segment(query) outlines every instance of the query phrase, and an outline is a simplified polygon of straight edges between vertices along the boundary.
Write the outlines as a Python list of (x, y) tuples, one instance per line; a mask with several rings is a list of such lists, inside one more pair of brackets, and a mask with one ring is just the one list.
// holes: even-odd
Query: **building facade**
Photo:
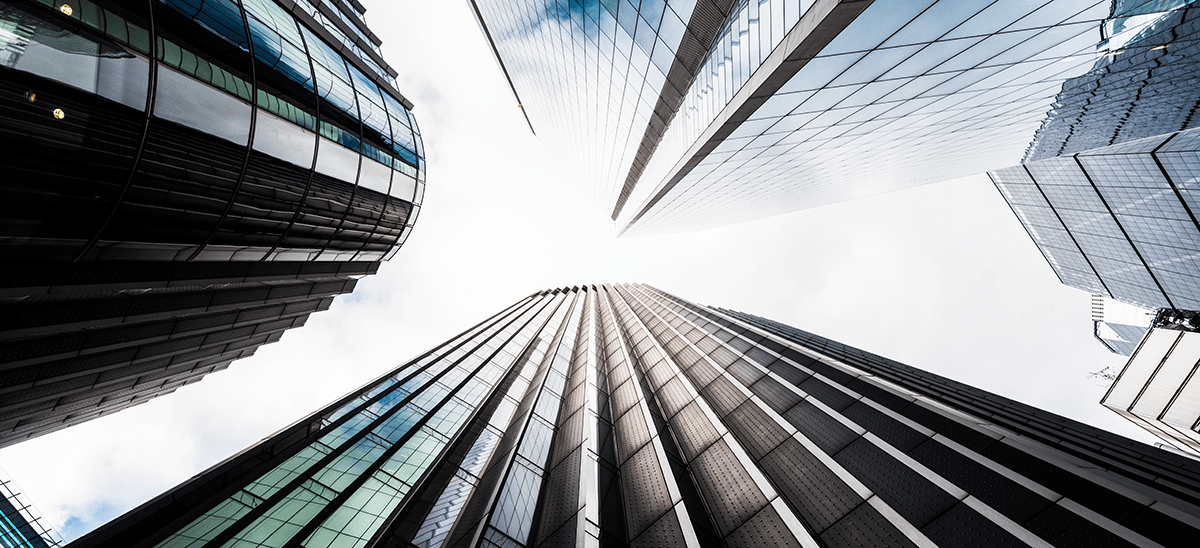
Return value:
[(1194, 116), (1200, 105), (1200, 24), (1200, 8), (1184, 6), (1152, 18), (1118, 50), (1099, 60), (1087, 74), (1065, 82), (1047, 119), (1028, 148), (1023, 164), (988, 173), (1063, 284), (1150, 310), (1200, 311), (1200, 199), (1196, 194), (1200, 156), (1200, 121)]
[(1194, 542), (1200, 523), (1200, 463), (1144, 445), (761, 317), (695, 304), (645, 285), (603, 285), (536, 292), (447, 342), (71, 544), (79, 548), (242, 546), (272, 547), (767, 546), (838, 547), (891, 546), (1183, 546)]
[(1150, 21), (1188, 1), (1039, 0), (1034, 2), (937, 0), (703, 0), (638, 3), (611, 1), (555, 5), (469, 0), (532, 128), (576, 164), (624, 235), (699, 230), (1018, 165), (1066, 81), (1088, 72), (1098, 57), (1118, 51)]
[(66, 544), (61, 537), (46, 521), (23, 493), (12, 481), (2, 469), (0, 469), (0, 548), (58, 548)]
[(250, 354), (330, 303), (397, 251), (412, 229), (424, 192), (424, 153), (411, 105), (394, 87), (394, 72), (378, 54), (379, 39), (364, 24), (362, 6), (353, 0), (156, 0), (148, 2), (73, 0), (6, 0), (0, 8), (0, 214), (0, 446), (99, 416), (171, 391)]
[(1200, 314), (1184, 318), (1176, 317), (1177, 322), (1161, 322), (1144, 337), (1102, 400), (1102, 404), (1175, 447), (1189, 452), (1200, 459), (1200, 378), (1196, 374), (1200, 361)]

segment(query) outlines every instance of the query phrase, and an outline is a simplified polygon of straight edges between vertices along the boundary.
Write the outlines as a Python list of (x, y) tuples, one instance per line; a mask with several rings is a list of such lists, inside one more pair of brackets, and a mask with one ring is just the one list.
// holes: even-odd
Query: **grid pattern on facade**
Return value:
[(81, 539), (78, 546), (452, 546), (487, 547), (584, 546), (1176, 546), (1195, 537), (1200, 499), (1200, 469), (1185, 459), (762, 318), (694, 304), (645, 285), (605, 285), (540, 292), (150, 504)]
[[(712, 27), (692, 4), (657, 3), (639, 7), (626, 3), (472, 5), (535, 128), (572, 159), (604, 204), (610, 204), (622, 235), (699, 230), (981, 172), (1045, 150), (1080, 151), (1099, 138), (1110, 143), (1191, 127), (1195, 107), (1193, 73), (1185, 65), (1196, 44), (1185, 36), (1192, 26), (1186, 1), (1112, 3), (1094, 0), (1046, 1), (1018, 6), (1003, 2), (744, 0), (712, 13), (728, 13), (684, 90), (677, 85), (697, 26)], [(1120, 88), (1097, 106), (1089, 79)], [(1080, 124), (1105, 126), (1098, 131), (1078, 131)], [(776, 48), (788, 36), (789, 52)], [(1129, 78), (1140, 70), (1150, 78)]]
[(66, 544), (30, 502), (24, 494), (12, 481), (2, 469), (0, 469), (0, 548), (58, 548)]
[[(665, 88), (655, 108), (656, 119), (648, 128), (634, 162), (614, 205), (612, 219), (618, 218), (651, 159), (671, 130), (670, 136), (659, 157), (678, 159), (682, 153), (680, 146), (692, 142), (744, 84), (812, 4), (812, 0), (744, 0), (733, 4), (714, 40), (694, 44), (707, 50), (707, 55), (693, 46), (679, 57), (691, 62), (673, 64), (667, 79), (672, 89)], [(708, 26), (715, 32), (718, 19), (713, 17), (719, 13), (704, 14), (702, 5), (692, 16), (696, 23), (688, 28)], [(701, 30), (694, 35), (709, 37), (714, 32)], [(677, 124), (673, 119), (681, 113), (686, 113)]]
[[(1198, 123), (1195, 114), (1199, 102), (1194, 91), (1198, 84), (1197, 67), (1200, 51), (1200, 24), (1195, 17), (1195, 9), (1175, 10), (1138, 29), (1114, 55), (1105, 56), (1086, 74), (1065, 83), (1024, 158), (1026, 163), (1055, 156), (1075, 153), (1192, 128)], [(1143, 2), (1137, 8), (1117, 9), (1117, 13), (1137, 14), (1154, 4), (1179, 5), (1191, 4), (1186, 0), (1174, 0), (1170, 2)]]
[(698, 26), (688, 29), (694, 11), (712, 11), (724, 16), (729, 0), (669, 0), (643, 3), (623, 1), (575, 3), (526, 0), (515, 2), (476, 0), (471, 3), (493, 42), (495, 51), (521, 100), (533, 128), (551, 144), (567, 153), (602, 204), (613, 204), (634, 161), (646, 128), (667, 123), (654, 108), (665, 89), (679, 97), (686, 82), (667, 82), (678, 55), (681, 63), (713, 40), (711, 36), (697, 36)]
[(1191, 191), (1195, 179), (1180, 171), (1181, 159), (1198, 154), (1193, 149), (1199, 130), (1192, 130), (1136, 140), (1064, 156), (1035, 161), (1024, 166), (991, 172), (991, 177), (1064, 284), (1147, 308), (1171, 308), (1194, 310), (1200, 307), (1200, 232)]
[(781, 66), (790, 78), (744, 120), (730, 120), (737, 128), (708, 145), (683, 138), (687, 165), (676, 167), (677, 158), (663, 158), (662, 181), (621, 224), (628, 235), (701, 229), (960, 176), (1017, 163), (1064, 81), (1088, 70), (1095, 61), (1099, 27), (1109, 14), (1109, 2), (1044, 2), (1019, 8), (1002, 2), (943, 2), (873, 2), (816, 55), (810, 53), (797, 73), (794, 62)]

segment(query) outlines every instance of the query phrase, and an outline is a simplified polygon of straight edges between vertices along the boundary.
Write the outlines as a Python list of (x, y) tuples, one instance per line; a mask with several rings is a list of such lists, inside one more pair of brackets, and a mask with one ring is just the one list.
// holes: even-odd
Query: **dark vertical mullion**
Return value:
[[(447, 475), (452, 476), (461, 470), (466, 454), (460, 454), (454, 461), (444, 462), (451, 454), (468, 452), (486, 429), (496, 410), (518, 378), (523, 365), (527, 362), (533, 349), (533, 345), (527, 345), (516, 358), (513, 365), (502, 379), (497, 383), (497, 387), (480, 405), (477, 412), (468, 419), (464, 434), (447, 446), (444, 454), (440, 455), (429, 469), (430, 473), (421, 477), (401, 503), (388, 517), (367, 542), (366, 548), (382, 548), (412, 541), (418, 529), (402, 530), (405, 522), (417, 518), (419, 527), (449, 484), (450, 477), (431, 486), (429, 480), (435, 468), (444, 473), (446, 465), (452, 468)], [(423, 506), (414, 507), (418, 500), (430, 502)], [(431, 502), (427, 494), (437, 495)]]
[(320, 150), (320, 135), (322, 119), (321, 108), (322, 101), (312, 54), (309, 50), (304, 32), (299, 32), (299, 24), (293, 17), (292, 24), (296, 25), (301, 44), (305, 49), (313, 85), (315, 111), (314, 144), (311, 163), (306, 180), (304, 191), (300, 197), (288, 226), (282, 231), (275, 243), (260, 261), (273, 260), (272, 256), (288, 236), (302, 212), (311, 190)]
[(249, 101), (250, 105), (250, 124), (245, 153), (238, 177), (224, 210), (207, 237), (191, 254), (184, 262), (192, 262), (212, 241), (232, 209), (243, 184), (247, 173), (254, 142), (258, 109), (257, 104), (257, 93), (258, 89), (257, 74), (257, 59), (255, 55), (254, 46), (247, 19), (248, 15), (240, 0), (231, 0), (237, 2), (247, 43), (250, 63), (251, 97)]
[[(1196, 215), (1188, 205), (1182, 193), (1165, 167), (1157, 155), (1159, 151), (1178, 136), (1180, 132), (1175, 132), (1162, 143), (1151, 151), (1150, 155), (1164, 178), (1169, 185), (1185, 211), (1196, 227), (1200, 232), (1200, 220), (1198, 220)], [(1200, 105), (1200, 101), (1196, 104)]]
[(1120, 222), (1111, 206), (1107, 202), (1082, 163), (1077, 154), (1072, 156), (1072, 159), (1079, 168), (1086, 178), (1101, 202), (1105, 207), (1111, 217), (1129, 244), (1166, 301), (1171, 308), (1175, 308), (1169, 296), (1155, 275), (1149, 264), (1142, 255), (1137, 246), (1131, 238)]
[[(612, 468), (611, 486), (608, 493), (608, 497), (616, 497), (615, 501), (620, 507), (620, 515), (614, 524), (610, 522), (603, 508), (604, 502), (597, 492), (597, 501), (601, 506), (597, 509), (598, 515), (597, 525), (603, 536), (606, 531), (615, 530), (623, 535), (614, 540), (619, 544), (627, 544), (627, 528), (624, 518), (624, 495), (621, 483), (620, 466), (615, 452), (614, 417), (612, 404), (613, 388), (609, 374), (611, 366), (607, 353), (607, 329), (605, 325), (604, 303), (608, 300), (602, 296), (603, 287), (592, 287), (596, 294), (595, 314), (593, 320), (595, 337), (597, 407), (596, 411), (598, 415), (595, 426), (597, 473), (606, 465)], [(605, 436), (601, 436), (602, 421), (607, 424)], [(597, 489), (602, 490), (605, 486), (601, 484), (599, 474), (597, 480)]]
[[(462, 388), (484, 368), (488, 366), (492, 357), (499, 353), (504, 346), (501, 345), (466, 377), (460, 383), (423, 417), (398, 441), (385, 451), (361, 473), (358, 477), (327, 504), (284, 544), (284, 548), (301, 548), (301, 543), (309, 536), (350, 498), (388, 459), (402, 448), (428, 421), (434, 415), (448, 402), (455, 397)], [(446, 433), (447, 443), (433, 460), (437, 462), (443, 459), (455, 439)], [(413, 484), (413, 489), (428, 478), (434, 467), (431, 463)], [(485, 401), (491, 397), (502, 382), (497, 381)], [(472, 414), (477, 413), (483, 402), (479, 406), (472, 410)], [(463, 430), (470, 420), (469, 419), (459, 431)], [(508, 339), (516, 336), (519, 330)], [(519, 360), (514, 359), (514, 365)]]
[[(666, 462), (668, 468), (659, 468), (669, 493), (673, 489), (680, 499), (672, 502), (670, 511), (675, 513), (681, 527), (685, 527), (684, 520), (691, 522), (692, 538), (699, 547), (702, 542), (696, 533), (697, 521), (704, 520), (708, 522), (708, 533), (720, 539), (720, 534), (712, 515), (705, 507), (695, 508), (689, 504), (675, 476), (676, 470), (672, 467), (671, 458), (663, 446), (667, 443), (675, 443), (674, 440), (664, 440), (664, 436), (659, 432), (653, 420), (648, 420), (646, 425), (652, 439), (647, 445), (653, 445), (658, 439), (658, 445), (652, 449), (659, 454), (659, 463)], [(632, 376), (625, 381), (636, 383), (640, 397), (639, 403), (625, 412), (644, 412), (651, 415), (648, 399), (654, 397), (653, 391), (647, 390), (649, 386), (640, 355), (636, 355), (636, 345), (631, 343), (630, 328), (621, 318), (614, 302), (622, 304), (632, 317), (640, 323), (641, 319), (629, 304), (618, 286), (612, 286), (608, 293), (616, 296), (608, 298), (615, 330)], [(692, 489), (702, 505), (707, 504), (686, 463), (682, 463)], [(646, 336), (657, 343), (652, 332), (643, 325)], [(633, 529), (627, 525), (627, 535), (633, 535)], [(671, 360), (670, 356), (663, 350), (663, 359)], [(688, 536), (684, 528), (683, 536), (686, 544)], [(650, 528), (637, 532), (643, 536)]]
[[(507, 476), (506, 454), (500, 450), (513, 439), (510, 435), (519, 432), (523, 432), (523, 428), (518, 430), (508, 427), (490, 455), (486, 464), (461, 509), (457, 520), (443, 538), (443, 547), (455, 541), (461, 545), (464, 541), (472, 545), (477, 542), (486, 526), (494, 501)], [(539, 359), (537, 368), (526, 386), (508, 420), (509, 426), (520, 420), (519, 412), (525, 404), (526, 397), (535, 386), (540, 387), (540, 382), (535, 383), (544, 370), (543, 365), (548, 368), (545, 353)], [(530, 332), (530, 348), (536, 348), (536, 343), (542, 340), (541, 335), (549, 321), (553, 318), (553, 313), (540, 328)], [(466, 524), (462, 521), (465, 512), (479, 514), (474, 523)], [(519, 448), (520, 437), (511, 442), (511, 447), (503, 450), (515, 453)], [(488, 479), (494, 471), (504, 475), (494, 480)], [(530, 403), (528, 413), (532, 413), (533, 403)]]
[(1087, 263), (1110, 298), (1113, 296), (1104, 279), (1092, 263), (1089, 257), (1064, 221), (1054, 205), (1048, 198), (1038, 182), (1026, 165), (1021, 166), (1026, 173), (1055, 216), (1063, 226), (1064, 230), (1075, 244), (1081, 255)]
[(71, 262), (79, 262), (94, 248), (122, 205), (132, 185), (145, 149), (152, 122), (156, 95), (158, 69), (157, 48), (158, 35), (154, 16), (155, 10), (155, 0), (146, 0), (146, 4), (149, 39), (149, 65), (148, 84), (142, 132), (137, 149), (133, 157), (125, 183), (111, 207), (102, 224), (97, 228), (95, 233), (74, 257)]
[[(774, 471), (761, 467), (760, 463), (751, 457), (751, 461), (742, 463), (747, 467), (752, 466), (758, 467), (763, 477), (775, 492), (777, 497), (798, 517), (803, 515), (793, 500), (784, 495), (785, 491), (779, 487), (778, 479), (779, 475), (778, 471)], [(871, 429), (850, 418), (843, 412), (835, 411), (835, 415), (826, 413), (824, 414), (834, 420), (841, 419), (856, 425), (864, 430), (864, 434), (858, 435), (856, 439), (861, 439), (882, 450), (884, 444), (907, 456), (908, 453), (876, 435), (876, 440), (866, 439), (866, 433), (874, 434)], [(695, 320), (690, 320), (683, 314), (669, 306), (667, 297), (650, 293), (642, 288), (638, 288), (638, 292), (642, 293), (647, 299), (651, 299), (667, 308), (670, 312), (678, 317), (687, 324), (695, 328), (708, 331), (698, 325)], [(726, 343), (717, 340), (717, 344), (743, 356), (750, 365), (763, 372), (765, 377), (776, 378), (775, 374), (764, 364), (759, 363), (731, 347)], [(870, 505), (868, 502), (871, 497), (879, 498), (879, 502), (883, 503), (895, 511), (898, 505), (893, 502), (887, 501), (871, 488), (871, 495), (865, 498), (859, 498), (855, 508), (863, 504)], [(828, 530), (829, 526), (818, 531), (806, 520), (800, 519), (801, 525), (810, 538), (815, 540), (820, 538), (819, 534)], [(849, 471), (845, 469), (841, 463), (835, 460), (839, 469), (829, 468), (828, 470), (842, 481), (845, 481), (845, 477), (851, 477), (862, 482)], [(682, 330), (669, 325), (665, 318), (661, 320), (668, 324), (668, 328), (676, 331), (686, 344), (702, 355), (708, 354), (684, 336)], [(745, 387), (751, 398), (746, 401), (758, 406), (762, 403), (754, 403), (754, 398), (763, 399), (751, 386), (736, 378), (732, 382)], [(741, 445), (745, 445), (745, 438), (751, 434), (740, 429), (726, 428), (729, 432)], [(807, 437), (803, 432), (798, 432), (795, 427), (785, 422), (777, 425), (785, 430), (793, 433), (783, 440), (781, 444), (785, 442), (796, 434)], [(744, 335), (731, 332), (734, 337), (742, 339), (756, 348), (763, 349), (762, 345), (754, 342)], [(849, 391), (856, 401), (875, 401), (870, 398), (852, 389)], [(908, 464), (893, 457), (889, 454), (887, 458), (893, 459), (906, 468), (915, 471)], [(821, 400), (810, 394), (805, 394), (800, 401)], [(942, 514), (961, 503), (965, 503), (965, 499), (959, 499), (945, 510)], [(729, 370), (718, 364), (714, 364), (718, 371), (726, 372)], [(950, 495), (938, 485), (930, 482), (938, 491)], [(922, 535), (926, 534), (915, 523), (909, 522)], [(841, 520), (855, 510), (851, 509), (837, 519)], [(711, 339), (716, 339), (709, 331), (704, 337)], [(691, 308), (684, 303), (675, 303), (680, 307)], [(832, 388), (833, 381), (827, 382), (817, 378)], [(798, 364), (793, 364), (799, 369), (803, 370), (808, 369)], [(954, 485), (954, 483), (939, 476), (944, 482)], [(788, 382), (783, 379), (775, 379), (783, 384)], [(812, 375), (816, 378), (816, 371), (808, 370)], [(914, 542), (918, 542), (918, 538), (908, 538)], [(832, 459), (834, 454), (825, 452)], [(714, 318), (707, 314), (702, 314), (710, 319)], [(937, 472), (929, 471), (937, 477)], [(787, 359), (780, 354), (778, 358)], [(658, 314), (651, 310), (650, 314)], [(931, 522), (936, 519), (936, 516), (929, 521)], [(934, 439), (927, 436), (926, 440)], [(782, 417), (782, 413), (775, 413)], [(866, 530), (870, 528), (863, 525)], [(894, 420), (896, 417), (888, 417)], [(918, 461), (923, 467), (925, 465)], [(841, 383), (836, 383), (843, 387)], [(888, 416), (888, 412), (883, 415)]]
[[(541, 479), (535, 510), (531, 518), (529, 537), (524, 544), (528, 546), (536, 545), (537, 537), (541, 536), (542, 520), (550, 482), (555, 444), (560, 439), (560, 427), (569, 416), (563, 416), (572, 375), (577, 373), (579, 368), (585, 369), (583, 384), (587, 385), (587, 354), (582, 356), (579, 365), (574, 361), (582, 342), (586, 346), (586, 338), (594, 334), (594, 325), (585, 333), (583, 328), (585, 317), (594, 306), (595, 292), (583, 287), (581, 291), (584, 297), (583, 308), (579, 321), (576, 325), (576, 339), (572, 346), (569, 367), (565, 374), (566, 382), (560, 399), (558, 412), (553, 425), (554, 429), (548, 444), (547, 462), (543, 464), (543, 475)], [(586, 400), (576, 413), (587, 413)], [(588, 390), (585, 385), (581, 390)], [(582, 450), (582, 444), (578, 449)]]
[[(422, 391), (418, 390), (411, 393), (345, 441), (338, 447), (307, 468), (305, 472), (294, 478), (268, 498), (205, 544), (205, 548), (218, 548), (242, 532), (258, 518), (272, 508), (311, 477), (312, 471), (321, 469), (337, 458), (358, 441), (371, 433), (376, 427), (385, 422)], [(435, 406), (398, 441), (376, 461), (380, 463), (405, 443), (436, 410), (457, 392), (457, 387)], [(434, 377), (428, 380), (422, 387), (426, 387), (439, 380), (470, 354), (468, 353)], [(474, 372), (461, 382), (466, 383), (474, 376)], [(342, 421), (347, 420), (353, 414), (347, 414)], [(486, 359), (479, 367), (484, 367), (488, 363)], [(438, 362), (434, 361), (425, 367), (431, 366)]]
[[(631, 370), (631, 376), (625, 382), (639, 382), (633, 375), (636, 371), (633, 362), (633, 358), (628, 337), (621, 323), (614, 302), (613, 289), (609, 286), (602, 286), (604, 296), (603, 301), (604, 306), (601, 310), (602, 328), (604, 317), (611, 322), (611, 331), (613, 342), (617, 342), (617, 363), (607, 363), (605, 374), (608, 382), (610, 395), (624, 383), (613, 387), (613, 370), (623, 362)], [(626, 510), (624, 517), (625, 521), (624, 526), (627, 542), (633, 540), (635, 536), (635, 530), (629, 520), (629, 508), (637, 508), (637, 500), (629, 500), (630, 495), (621, 487), (620, 492), (623, 506)], [(626, 457), (630, 455), (617, 455), (615, 461), (615, 467), (617, 471), (617, 480), (619, 487), (622, 479), (624, 464), (622, 457)], [(616, 423), (620, 417), (616, 416), (611, 410), (612, 403), (611, 397), (609, 401), (612, 430), (613, 444), (615, 449), (617, 435), (616, 430)], [(673, 475), (660, 467), (659, 472), (663, 477), (664, 482), (667, 486), (668, 494), (671, 490), (671, 485), (674, 481)], [(667, 512), (674, 512), (679, 503), (672, 502), (671, 509)], [(603, 346), (606, 357), (608, 344), (606, 341)], [(634, 407), (640, 409), (641, 403), (636, 403)], [(644, 533), (645, 529), (637, 531), (637, 535)], [(633, 412), (635, 408), (629, 408), (626, 413)], [(653, 444), (654, 435), (652, 434), (650, 443)], [(605, 327), (605, 334), (608, 334), (609, 328)], [(652, 451), (658, 452), (658, 448), (652, 448)], [(656, 455), (656, 462), (661, 462)], [(677, 484), (674, 489), (678, 491)], [(684, 520), (680, 519), (681, 525)]]
[[(379, 216), (375, 221), (370, 233), (361, 245), (350, 261), (356, 260), (370, 242), (377, 230), (387, 212), (392, 199), (391, 193), (391, 186), (394, 182), (395, 174), (395, 170), (393, 166), (389, 164), (389, 183), (388, 190), (385, 194), (382, 207)], [(389, 112), (386, 101), (381, 99), (381, 103), (385, 114), (385, 118), (388, 124), (389, 138), (394, 144), (395, 138), (395, 131), (392, 125), (392, 119)], [(391, 151), (386, 151), (390, 157), (391, 157)], [(379, 90), (381, 94), (387, 92)], [(404, 224), (408, 224), (407, 217)], [(362, 157), (360, 148), (360, 158)]]
[[(558, 348), (578, 301), (578, 292), (572, 298), (571, 304), (549, 345), (546, 353), (542, 358), (542, 364), (538, 373), (532, 378), (536, 380), (540, 374), (541, 379), (532, 395), (533, 400), (525, 416), (522, 420), (518, 436), (513, 445), (513, 451), (511, 456), (504, 465), (504, 471), (494, 491), (490, 495), (487, 508), (472, 537), (471, 545), (477, 545), (491, 523), (500, 495), (507, 484), (516, 459), (520, 454), (521, 445), (528, 431), (528, 426), (533, 417), (538, 403), (543, 395), (545, 384), (558, 353)], [(530, 388), (535, 387), (531, 381)]]
[[(895, 366), (887, 364), (890, 360), (763, 318), (735, 311), (723, 311), (741, 324), (755, 324), (755, 328), (775, 335), (791, 343), (822, 355), (845, 360), (841, 352), (862, 352), (864, 358), (855, 364), (855, 369), (881, 378), (911, 392), (921, 395), (969, 417), (987, 416), (990, 422), (1028, 438), (1040, 446), (1052, 448), (1055, 452), (1096, 463), (1096, 456), (1073, 448), (1073, 446), (1091, 446), (1099, 441), (1081, 434), (1074, 428), (1048, 428), (1042, 423), (1032, 420), (1015, 418), (1002, 407), (999, 412), (989, 411), (979, 397), (968, 394), (955, 396), (953, 385), (947, 385), (947, 379), (895, 362)], [(1103, 468), (1124, 476), (1159, 478), (1164, 476), (1162, 465), (1127, 456), (1123, 448), (1105, 452)], [(1101, 504), (1094, 499), (1071, 499), (1092, 511), (1116, 521), (1123, 519), (1111, 505)], [(1093, 481), (1069, 465), (1062, 464), (1061, 457), (1036, 457), (1040, 461), (1060, 470), (1064, 477)], [(1002, 466), (1015, 470), (1021, 469), (1021, 465), (990, 450), (980, 454)], [(1071, 483), (1047, 482), (1043, 480), (1034, 482), (1059, 493), (1072, 490), (1063, 488)], [(1156, 482), (1155, 489), (1186, 499), (1187, 495), (1167, 484)], [(953, 431), (935, 428), (940, 434), (958, 443), (972, 446)], [(787, 334), (786, 328), (813, 337), (813, 341), (807, 342)], [(901, 366), (916, 371), (915, 379), (905, 378)], [(1123, 495), (1102, 486), (1112, 498), (1129, 500)], [(1012, 446), (1003, 441), (996, 446)], [(823, 341), (827, 346), (817, 345)]]
[[(359, 100), (359, 93), (353, 82), (354, 78), (350, 73), (350, 68), (343, 57), (341, 60), (348, 76), (348, 84), (352, 90), (356, 106), (356, 119), (358, 123), (357, 134), (359, 142), (359, 148), (355, 152), (358, 157), (358, 167), (353, 184), (342, 215), (330, 236), (322, 246), (319, 252), (313, 261), (318, 261), (328, 248), (338, 236), (353, 206), (359, 185), (358, 182), (361, 177), (363, 157), (362, 147), (364, 142), (363, 120), (362, 110)], [(341, 51), (337, 48), (333, 48), (335, 54)]]
[[(688, 516), (693, 523), (699, 520), (706, 520), (709, 529), (708, 533), (713, 535), (717, 538), (724, 539), (721, 530), (716, 521), (716, 517), (713, 512), (707, 510), (712, 503), (708, 500), (695, 475), (691, 471), (691, 462), (687, 461), (683, 453), (679, 450), (680, 462), (687, 475), (697, 497), (703, 506), (699, 508), (695, 508), (689, 505), (687, 497), (682, 500), (684, 506), (687, 510)], [(675, 361), (674, 357), (654, 333), (647, 322), (630, 303), (630, 299), (645, 306), (627, 287), (615, 286), (616, 290), (632, 317), (633, 326), (623, 326), (627, 332), (635, 328), (640, 329), (659, 351), (663, 358), (673, 365), (678, 375), (686, 375), (679, 363)], [(640, 381), (644, 383), (644, 388), (649, 388), (646, 395), (647, 399), (657, 396), (658, 390), (651, 386), (648, 375), (647, 365), (643, 363), (640, 357), (631, 363), (632, 368), (640, 374)], [(701, 387), (694, 386), (700, 402), (709, 407), (715, 417), (716, 412), (700, 391)], [(664, 439), (663, 434), (657, 433), (662, 444), (675, 443), (678, 447), (679, 443), (672, 439)], [(714, 442), (697, 453), (702, 454), (714, 445), (721, 442), (724, 436), (719, 436)], [(733, 433), (724, 425), (719, 422), (712, 427), (719, 432), (722, 428), (727, 432)], [(661, 415), (662, 405), (655, 404), (660, 409), (659, 417), (666, 424), (669, 432), (668, 417)], [(669, 329), (675, 329), (669, 323), (659, 318)], [(655, 424), (648, 424), (649, 429), (655, 430)], [(647, 312), (653, 316), (654, 312), (647, 307)], [(680, 333), (681, 340), (688, 340)], [(766, 493), (762, 493), (765, 500), (769, 501), (766, 497)], [(705, 352), (700, 352), (701, 356), (706, 356)], [(738, 528), (734, 527), (730, 532), (730, 534)], [(703, 514), (703, 518), (698, 517), (697, 514)], [(689, 383), (691, 379), (685, 376)], [(674, 474), (675, 470), (669, 471)]]

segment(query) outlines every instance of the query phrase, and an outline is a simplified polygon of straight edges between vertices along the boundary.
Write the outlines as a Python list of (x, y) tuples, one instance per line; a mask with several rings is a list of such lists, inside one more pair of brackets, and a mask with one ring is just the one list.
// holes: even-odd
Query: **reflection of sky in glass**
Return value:
[(609, 8), (595, 0), (571, 3), (569, 8), (556, 6), (532, 8), (510, 2), (485, 0), (477, 3), (506, 68), (513, 81), (534, 128), (548, 145), (568, 158), (571, 166), (591, 187), (603, 204), (612, 204), (628, 172), (659, 95), (696, 1), (674, 0), (642, 3), (640, 9), (624, 2), (613, 2)]
[(1186, 7), (1166, 14), (1154, 13), (1154, 19), (1139, 26), (1125, 25), (1127, 35), (1119, 49), (1104, 52), (1089, 72), (1065, 82), (1021, 166), (993, 171), (991, 177), (1064, 284), (1146, 308), (1178, 308), (1194, 310), (1200, 307), (1200, 235), (1194, 196), (1198, 125), (1194, 115), (1200, 103), (1195, 91), (1200, 82), (1196, 59), (1200, 53), (1200, 34), (1194, 21), (1197, 8)]
[[(1063, 82), (1086, 71), (1093, 65), (1100, 24), (1109, 16), (1109, 2), (1055, 1), (1034, 9), (1002, 3), (988, 5), (944, 0), (937, 2), (875, 2), (655, 204), (628, 234), (694, 230), (747, 220), (966, 175), (1017, 163)], [(645, 189), (618, 225), (635, 216), (651, 193)], [(674, 174), (669, 168), (659, 171), (661, 180)]]
[(7, 475), (4, 471), (0, 468), (0, 546), (7, 548), (51, 548), (63, 546), (65, 542)]
[(1165, 14), (1154, 14), (1154, 20), (1130, 31), (1119, 49), (1105, 48), (1089, 72), (1065, 83), (1026, 154), (1024, 161), (1028, 162), (1182, 130), (1191, 127), (1191, 112), (1197, 100), (1195, 92), (1196, 54), (1200, 46), (1200, 37), (1185, 20), (1188, 13), (1196, 13), (1193, 7)]

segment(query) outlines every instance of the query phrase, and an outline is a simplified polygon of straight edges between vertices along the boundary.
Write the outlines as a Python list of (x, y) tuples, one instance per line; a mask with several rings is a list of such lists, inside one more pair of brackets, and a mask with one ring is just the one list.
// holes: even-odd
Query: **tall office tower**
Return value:
[(832, 547), (900, 546), (1183, 546), (1193, 544), (1200, 529), (1200, 463), (759, 317), (698, 305), (641, 284), (566, 288), (535, 293), (449, 341), (76, 541), (72, 547), (326, 547), (773, 546)]
[(423, 194), (423, 150), (409, 102), (401, 96), (355, 1), (195, 0), (111, 1), (73, 0), (0, 0), (0, 243), (0, 447), (96, 417), (169, 392), (279, 339), (285, 330), (302, 325), (309, 313), (324, 309), (397, 250), (411, 231)]
[(622, 235), (698, 230), (983, 172), (1019, 163), (1065, 81), (1088, 72), (1099, 55), (1114, 52), (1156, 17), (1187, 1), (1029, 0), (673, 0), (649, 2), (607, 1), (549, 5), (489, 0), (469, 0), (532, 128), (590, 179), (605, 210), (610, 210)]
[(1152, 329), (1143, 340), (1100, 402), (1118, 414), (1171, 444), (1200, 458), (1200, 375), (1196, 375), (1200, 362), (1200, 315), (1194, 315), (1167, 327)]
[(61, 538), (33, 506), (2, 469), (0, 469), (0, 548), (58, 548), (65, 544)]
[(1200, 199), (1195, 195), (1200, 154), (1200, 119), (1195, 116), (1200, 104), (1200, 8), (1186, 6), (1152, 18), (1118, 50), (1100, 59), (1087, 74), (1066, 82), (1048, 118), (1029, 147), (1023, 164), (988, 173), (1062, 282), (1066, 285), (1148, 309), (1200, 310)]

